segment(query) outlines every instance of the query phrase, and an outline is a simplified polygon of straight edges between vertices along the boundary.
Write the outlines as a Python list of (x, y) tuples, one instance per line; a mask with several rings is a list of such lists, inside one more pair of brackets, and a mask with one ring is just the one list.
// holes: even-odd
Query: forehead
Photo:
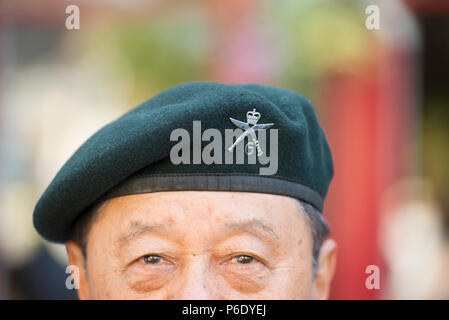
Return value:
[(289, 252), (303, 252), (299, 255), (306, 259), (309, 254), (308, 248), (312, 248), (312, 237), (307, 219), (300, 211), (299, 203), (294, 198), (268, 194), (230, 192), (188, 191), (180, 192), (165, 192), (134, 195), (115, 198), (107, 201), (98, 216), (89, 233), (88, 242), (93, 251), (106, 256), (120, 257), (125, 252), (132, 252), (147, 248), (172, 246), (187, 252), (204, 253), (222, 246), (238, 246), (250, 250), (267, 250), (281, 256), (288, 256)]
[(276, 224), (277, 221), (288, 220), (298, 216), (300, 208), (297, 201), (290, 197), (268, 194), (241, 192), (186, 191), (175, 191), (130, 195), (111, 199), (102, 207), (101, 218), (113, 218), (122, 222), (126, 222), (138, 217), (147, 221), (158, 222), (166, 222), (175, 224), (193, 220), (206, 220), (217, 223), (235, 220), (255, 219), (255, 218)]

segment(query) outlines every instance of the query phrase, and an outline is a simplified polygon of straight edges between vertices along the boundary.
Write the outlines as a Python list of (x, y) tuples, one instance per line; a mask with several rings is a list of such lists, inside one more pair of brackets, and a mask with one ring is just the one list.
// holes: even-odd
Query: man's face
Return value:
[(79, 298), (104, 299), (301, 299), (326, 298), (335, 263), (335, 246), (333, 242), (325, 242), (320, 258), (320, 264), (315, 281), (313, 274), (312, 239), (310, 227), (296, 200), (289, 197), (265, 194), (232, 192), (183, 191), (179, 192), (163, 192), (125, 196), (109, 200), (102, 208), (88, 235), (86, 270), (80, 248), (72, 241), (67, 244), (70, 261), (81, 268)]

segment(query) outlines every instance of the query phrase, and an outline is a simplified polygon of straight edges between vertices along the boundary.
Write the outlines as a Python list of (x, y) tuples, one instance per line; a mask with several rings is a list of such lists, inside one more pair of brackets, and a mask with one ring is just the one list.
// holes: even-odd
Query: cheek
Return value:
[(101, 254), (96, 254), (95, 250), (91, 250), (88, 255), (87, 264), (87, 280), (89, 288), (89, 294), (90, 298), (97, 299), (110, 299), (109, 292), (113, 292), (110, 289), (110, 284), (114, 285), (114, 280), (109, 273), (111, 273), (110, 269), (105, 261), (105, 257)]
[(139, 299), (137, 292), (130, 287), (126, 277), (115, 271), (110, 269), (106, 269), (106, 268), (102, 270), (98, 268), (93, 269), (89, 281), (89, 292), (91, 299)]
[[(288, 254), (278, 263), (272, 271), (272, 275), (270, 280), (266, 287), (271, 299), (310, 299), (313, 289), (313, 261), (311, 245), (307, 239), (303, 239), (301, 247), (295, 247), (288, 250)], [(298, 252), (294, 256), (292, 252)]]
[(123, 292), (124, 287), (120, 272), (117, 268), (118, 264), (117, 259), (111, 250), (111, 246), (105, 237), (96, 237), (96, 233), (92, 233), (89, 238), (87, 257), (87, 281), (89, 288), (90, 297), (96, 299), (112, 299), (116, 293)]
[(260, 299), (289, 300), (312, 299), (313, 275), (306, 266), (290, 265), (282, 265), (266, 274), (255, 275), (249, 277), (239, 274), (232, 275), (228, 274), (223, 278), (226, 280), (226, 285), (221, 288), (221, 292), (226, 292), (226, 299)]
[(276, 272), (276, 281), (272, 284), (271, 289), (279, 293), (282, 291), (282, 299), (308, 299), (311, 297), (313, 285), (313, 273), (312, 269), (309, 265), (309, 263), (303, 263), (290, 266), (280, 267)]

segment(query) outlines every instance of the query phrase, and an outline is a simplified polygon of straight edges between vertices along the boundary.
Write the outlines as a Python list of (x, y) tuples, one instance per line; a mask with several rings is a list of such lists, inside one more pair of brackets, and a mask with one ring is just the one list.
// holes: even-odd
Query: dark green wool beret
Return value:
[(333, 175), (333, 165), (330, 149), (311, 103), (303, 97), (293, 92), (275, 87), (251, 84), (243, 85), (229, 85), (206, 82), (184, 84), (167, 90), (147, 101), (101, 129), (85, 142), (61, 168), (36, 205), (33, 217), (35, 228), (47, 241), (64, 242), (71, 238), (74, 221), (90, 207), (103, 200), (125, 195), (151, 192), (191, 190), (208, 191), (238, 191), (277, 194), (293, 197), (309, 203), (321, 211), (328, 187)]

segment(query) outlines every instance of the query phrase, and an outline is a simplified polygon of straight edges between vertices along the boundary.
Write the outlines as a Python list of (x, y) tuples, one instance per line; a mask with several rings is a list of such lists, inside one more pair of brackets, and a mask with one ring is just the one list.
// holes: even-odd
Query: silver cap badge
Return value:
[(250, 135), (256, 147), (257, 151), (257, 156), (263, 155), (263, 151), (261, 149), (257, 138), (255, 132), (261, 130), (267, 129), (274, 125), (273, 123), (265, 124), (257, 124), (257, 123), (261, 116), (261, 115), (255, 108), (251, 111), (247, 111), (247, 123), (235, 119), (230, 117), (230, 121), (239, 128), (245, 130), (228, 149), (231, 153), (235, 146), (239, 143), (247, 136)]

